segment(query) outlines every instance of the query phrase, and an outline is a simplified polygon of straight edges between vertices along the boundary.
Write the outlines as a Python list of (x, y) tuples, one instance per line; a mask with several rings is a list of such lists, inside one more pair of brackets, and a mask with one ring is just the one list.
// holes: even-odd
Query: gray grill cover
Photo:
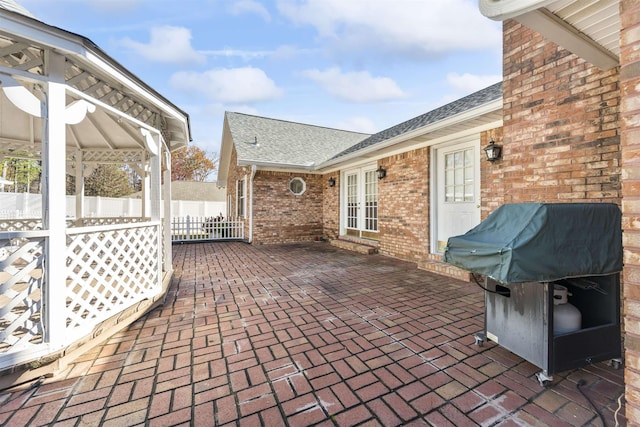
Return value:
[(621, 211), (617, 205), (606, 203), (559, 203), (555, 204), (535, 203), (505, 204), (497, 209), (477, 226), (463, 235), (449, 238), (443, 258), (446, 262), (469, 271), (486, 275), (502, 283), (535, 282), (546, 282), (565, 278), (612, 274), (622, 271), (622, 246)]

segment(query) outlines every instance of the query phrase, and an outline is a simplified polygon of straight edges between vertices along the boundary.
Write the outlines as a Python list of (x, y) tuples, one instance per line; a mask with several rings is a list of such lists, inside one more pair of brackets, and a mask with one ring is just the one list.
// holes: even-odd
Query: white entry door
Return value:
[(432, 241), (432, 251), (436, 253), (443, 253), (449, 237), (463, 234), (480, 223), (480, 189), (479, 140), (467, 142), (436, 149), (435, 198), (436, 205), (435, 212), (435, 225), (433, 229), (435, 237)]
[(346, 171), (344, 175), (342, 192), (343, 196), (342, 203), (342, 231), (345, 235), (362, 238), (377, 239), (378, 233), (378, 183), (375, 164), (370, 166)]

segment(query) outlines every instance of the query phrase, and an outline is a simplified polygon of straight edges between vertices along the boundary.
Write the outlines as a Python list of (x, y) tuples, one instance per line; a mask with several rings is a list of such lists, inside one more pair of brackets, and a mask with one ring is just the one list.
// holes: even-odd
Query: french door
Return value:
[(350, 236), (361, 238), (374, 239), (378, 239), (378, 182), (376, 170), (376, 165), (374, 164), (369, 166), (346, 171), (344, 175), (342, 210), (343, 214), (342, 224), (343, 234)]

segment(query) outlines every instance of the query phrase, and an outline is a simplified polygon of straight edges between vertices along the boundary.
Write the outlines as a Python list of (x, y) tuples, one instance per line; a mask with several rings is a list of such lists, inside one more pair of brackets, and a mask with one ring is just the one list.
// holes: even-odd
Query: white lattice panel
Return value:
[(157, 118), (158, 114), (146, 107), (144, 103), (138, 101), (137, 99), (109, 83), (101, 77), (82, 68), (83, 67), (67, 58), (65, 74), (66, 83), (70, 86), (94, 98), (99, 100), (124, 113), (130, 116), (148, 124), (153, 125)]
[(0, 63), (5, 66), (41, 75), (44, 74), (44, 52), (43, 50), (6, 37), (0, 37)]
[(145, 158), (145, 152), (142, 150), (88, 150), (83, 152), (83, 162), (97, 162), (120, 163), (141, 163)]
[(138, 223), (142, 222), (149, 221), (149, 218), (129, 217), (101, 217), (99, 218), (82, 218), (82, 225), (85, 226), (111, 225), (121, 224)]
[(42, 221), (38, 218), (35, 219), (31, 218), (25, 219), (0, 219), (0, 232), (11, 231), (21, 231), (42, 230)]
[(43, 342), (43, 327), (41, 322), (42, 300), (42, 263), (45, 238), (0, 239), (0, 354), (15, 352), (35, 347)]
[(138, 301), (157, 294), (162, 289), (158, 273), (158, 268), (161, 256), (158, 245), (159, 225), (151, 225), (124, 229), (90, 232), (67, 236), (67, 254), (66, 321), (68, 330), (80, 329), (84, 331)]

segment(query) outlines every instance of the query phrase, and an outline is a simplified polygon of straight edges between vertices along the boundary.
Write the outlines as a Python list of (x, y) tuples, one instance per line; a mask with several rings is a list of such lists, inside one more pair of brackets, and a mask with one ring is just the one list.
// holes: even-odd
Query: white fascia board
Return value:
[(78, 36), (55, 27), (50, 26), (37, 20), (20, 15), (11, 15), (0, 12), (0, 24), (1, 32), (7, 34), (8, 37), (13, 37), (23, 41), (32, 42), (37, 45), (47, 48), (54, 49), (62, 54), (82, 54), (85, 50)]
[(492, 20), (501, 21), (519, 16), (523, 14), (546, 6), (558, 0), (479, 0), (478, 4), (481, 12), (484, 16)]
[(470, 119), (502, 108), (503, 104), (503, 99), (501, 97), (493, 101), (442, 120), (397, 136), (371, 146), (336, 159), (330, 160), (319, 165), (318, 168), (324, 168), (328, 167), (362, 157), (370, 156), (374, 153), (399, 143), (413, 139), (427, 133), (469, 120)]
[(304, 164), (291, 164), (276, 162), (271, 162), (248, 160), (238, 159), (238, 166), (255, 166), (261, 170), (294, 170), (298, 172), (303, 172), (307, 173), (315, 171), (314, 163), (312, 162)]
[(146, 100), (156, 107), (168, 114), (174, 119), (181, 122), (185, 127), (185, 134), (189, 136), (187, 125), (187, 121), (185, 115), (169, 104), (148, 90), (126, 75), (119, 66), (114, 66), (109, 60), (104, 58), (100, 53), (87, 49), (84, 54), (79, 57), (83, 60), (99, 70), (105, 72), (122, 85), (130, 89), (137, 95)]
[(230, 165), (232, 153), (234, 146), (232, 137), (230, 133), (226, 113), (223, 120), (223, 127), (221, 139), (220, 157), (218, 163), (218, 182), (222, 181), (226, 182), (231, 165)]

